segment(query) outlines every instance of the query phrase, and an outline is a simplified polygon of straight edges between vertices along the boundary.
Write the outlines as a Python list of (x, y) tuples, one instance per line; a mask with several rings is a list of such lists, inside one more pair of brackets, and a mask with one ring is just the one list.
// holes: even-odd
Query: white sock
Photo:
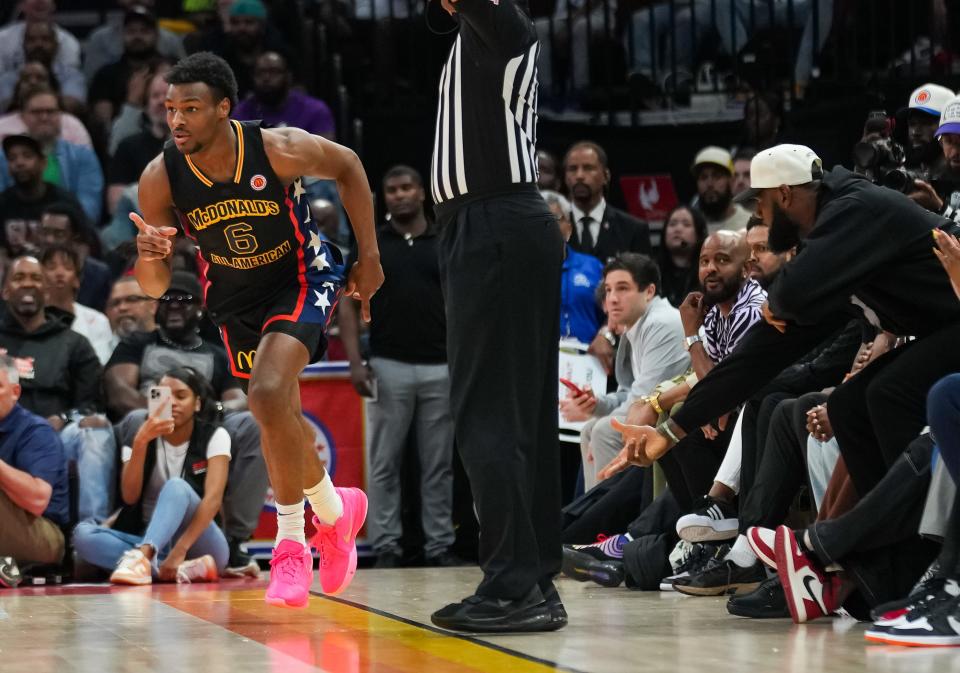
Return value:
[(289, 505), (276, 503), (278, 528), (276, 543), (278, 546), (282, 540), (287, 539), (297, 542), (302, 545), (306, 546), (305, 532), (304, 511), (304, 504), (301, 499), (298, 503)]
[(339, 519), (343, 512), (343, 503), (341, 497), (336, 491), (328, 473), (325, 473), (324, 478), (314, 486), (303, 491), (309, 501), (314, 513), (323, 524), (331, 525)]
[(757, 563), (758, 559), (751, 548), (745, 535), (739, 535), (736, 541), (726, 556), (724, 560), (730, 560), (738, 566), (745, 568), (751, 567)]

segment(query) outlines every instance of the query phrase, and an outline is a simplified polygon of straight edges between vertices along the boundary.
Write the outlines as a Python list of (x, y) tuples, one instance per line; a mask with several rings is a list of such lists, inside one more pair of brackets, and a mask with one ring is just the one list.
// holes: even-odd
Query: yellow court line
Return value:
[(304, 662), (334, 673), (422, 673), (467, 673), (484, 672), (543, 673), (557, 669), (548, 663), (532, 660), (468, 639), (450, 635), (336, 600), (313, 596), (309, 606), (302, 610), (287, 610), (266, 605), (263, 600), (263, 590), (238, 590), (200, 589), (195, 587), (183, 592), (155, 592), (154, 598), (186, 613), (212, 623)]

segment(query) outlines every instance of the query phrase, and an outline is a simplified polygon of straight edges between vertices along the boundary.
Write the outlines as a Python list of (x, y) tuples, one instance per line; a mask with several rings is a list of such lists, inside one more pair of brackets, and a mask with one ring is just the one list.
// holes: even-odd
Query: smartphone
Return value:
[(161, 420), (172, 420), (172, 392), (170, 387), (166, 386), (151, 386), (148, 392), (148, 413), (150, 417), (155, 417)]
[(558, 381), (565, 386), (576, 396), (585, 395), (584, 391), (571, 381), (567, 379), (561, 377)]

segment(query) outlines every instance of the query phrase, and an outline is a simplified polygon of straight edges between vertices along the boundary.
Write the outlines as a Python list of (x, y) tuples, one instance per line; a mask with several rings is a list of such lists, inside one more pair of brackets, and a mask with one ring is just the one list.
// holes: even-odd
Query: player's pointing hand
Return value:
[(177, 229), (173, 227), (154, 227), (148, 224), (136, 213), (132, 212), (129, 216), (139, 231), (136, 238), (138, 253), (140, 258), (146, 261), (163, 260), (171, 254), (173, 246), (172, 238), (177, 235)]
[(370, 300), (383, 283), (384, 279), (384, 274), (378, 258), (363, 258), (355, 262), (349, 272), (345, 290), (346, 295), (361, 303), (361, 316), (364, 322), (369, 323), (371, 319)]

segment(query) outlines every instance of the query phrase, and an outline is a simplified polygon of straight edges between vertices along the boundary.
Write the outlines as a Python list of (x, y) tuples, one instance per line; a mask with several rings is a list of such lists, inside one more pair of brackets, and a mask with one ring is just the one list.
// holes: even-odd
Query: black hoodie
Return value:
[(92, 347), (85, 337), (71, 330), (69, 314), (51, 307), (45, 307), (46, 322), (34, 332), (28, 334), (7, 308), (0, 316), (0, 345), (10, 356), (26, 360), (32, 358), (32, 373), (22, 365), (20, 383), (22, 390), (20, 402), (26, 409), (44, 418), (76, 409), (86, 413), (99, 410), (102, 368)]

